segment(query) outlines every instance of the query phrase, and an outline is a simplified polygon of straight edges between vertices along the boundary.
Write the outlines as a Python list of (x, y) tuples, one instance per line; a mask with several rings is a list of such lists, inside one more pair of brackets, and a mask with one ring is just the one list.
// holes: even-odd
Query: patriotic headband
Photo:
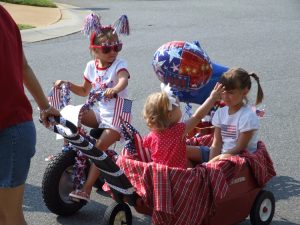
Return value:
[(87, 15), (84, 22), (84, 26), (82, 31), (85, 36), (89, 36), (90, 38), (90, 43), (93, 44), (94, 37), (102, 33), (106, 30), (113, 30), (113, 34), (115, 33), (118, 35), (122, 34), (125, 35), (129, 35), (129, 23), (128, 18), (126, 15), (122, 15), (113, 25), (109, 25), (103, 26), (100, 21), (101, 17), (95, 13), (90, 13), (92, 14)]
[(168, 107), (168, 111), (172, 111), (172, 105), (179, 106), (179, 103), (178, 105), (177, 100), (174, 94), (173, 95), (173, 91), (172, 91), (170, 86), (169, 83), (166, 85), (163, 83), (161, 83), (161, 91), (166, 93), (168, 97), (169, 101)]

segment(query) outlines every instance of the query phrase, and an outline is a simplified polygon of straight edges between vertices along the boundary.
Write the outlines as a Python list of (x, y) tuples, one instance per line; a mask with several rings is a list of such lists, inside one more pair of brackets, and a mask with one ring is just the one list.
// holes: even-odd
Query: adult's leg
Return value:
[(0, 186), (0, 224), (9, 225), (26, 225), (23, 213), (22, 207), (24, 191), (24, 186), (28, 173), (30, 165), (30, 161), (35, 152), (36, 134), (34, 125), (32, 121), (28, 121), (11, 127), (6, 129), (0, 133)]
[(22, 206), (23, 202), (24, 189), (24, 185), (20, 185), (20, 186), (13, 188), (0, 188), (0, 224), (3, 225), (27, 225), (27, 224), (24, 218)]

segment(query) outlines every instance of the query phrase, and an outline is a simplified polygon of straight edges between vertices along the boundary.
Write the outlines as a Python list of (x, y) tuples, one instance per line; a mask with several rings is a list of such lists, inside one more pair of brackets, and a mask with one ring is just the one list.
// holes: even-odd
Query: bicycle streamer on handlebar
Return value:
[[(135, 204), (136, 196), (135, 190), (127, 178), (124, 173), (106, 153), (100, 150), (95, 147), (95, 142), (91, 141), (95, 139), (93, 139), (81, 130), (82, 125), (80, 120), (85, 112), (93, 107), (94, 103), (104, 98), (103, 92), (92, 92), (89, 98), (86, 103), (82, 107), (79, 114), (78, 127), (73, 124), (65, 119), (61, 117), (57, 118), (52, 118), (51, 121), (62, 125), (63, 127), (55, 125), (48, 127), (53, 131), (61, 135), (74, 147), (78, 150), (77, 153), (81, 154), (91, 159), (99, 170), (102, 172), (101, 174), (113, 193), (117, 201), (122, 201), (124, 195), (129, 197), (129, 204), (133, 205)], [(84, 172), (85, 165), (80, 164), (77, 169), (81, 169), (80, 173)], [(64, 127), (68, 127), (72, 134), (67, 134)], [(80, 187), (82, 181), (80, 181), (80, 184), (74, 184), (74, 188)], [(79, 154), (76, 160), (81, 160)], [(75, 176), (74, 181), (75, 182)]]

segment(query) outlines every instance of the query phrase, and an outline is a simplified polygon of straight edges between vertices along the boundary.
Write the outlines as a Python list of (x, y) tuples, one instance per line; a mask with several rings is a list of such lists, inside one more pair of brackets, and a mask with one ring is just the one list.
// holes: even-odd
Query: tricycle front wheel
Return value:
[(257, 196), (250, 213), (250, 220), (252, 225), (269, 225), (272, 220), (275, 210), (275, 199), (273, 193), (269, 191), (262, 190)]
[(46, 169), (43, 177), (42, 186), (42, 193), (44, 201), (48, 209), (55, 214), (64, 216), (71, 215), (75, 213), (83, 207), (87, 203), (84, 201), (74, 202), (69, 199), (69, 194), (73, 189), (73, 168), (75, 163), (76, 151), (68, 151), (66, 152), (60, 153), (53, 158), (49, 163)]

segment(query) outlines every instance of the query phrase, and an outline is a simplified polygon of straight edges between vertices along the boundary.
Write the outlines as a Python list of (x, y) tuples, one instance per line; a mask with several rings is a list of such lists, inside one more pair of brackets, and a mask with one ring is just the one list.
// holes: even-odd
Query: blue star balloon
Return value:
[(199, 42), (195, 41), (191, 43), (183, 41), (172, 41), (161, 46), (155, 53), (152, 65), (157, 76), (160, 81), (171, 86), (174, 93), (178, 96), (180, 101), (193, 103), (202, 104), (209, 95), (214, 86), (220, 77), (229, 68), (222, 65), (211, 62), (210, 58), (200, 46)]

